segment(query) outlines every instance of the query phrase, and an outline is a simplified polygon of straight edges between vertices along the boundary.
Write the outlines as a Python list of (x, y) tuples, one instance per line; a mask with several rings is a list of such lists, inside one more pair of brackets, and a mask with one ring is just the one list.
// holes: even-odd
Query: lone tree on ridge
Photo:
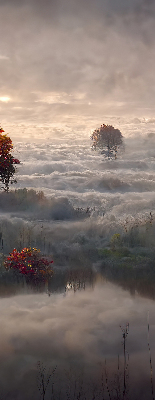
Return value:
[(115, 129), (114, 126), (102, 124), (99, 129), (95, 129), (90, 138), (93, 142), (92, 147), (92, 149), (96, 150), (97, 148), (102, 150), (100, 154), (104, 154), (108, 156), (108, 159), (114, 154), (116, 160), (117, 156), (117, 152), (119, 148), (119, 147), (123, 146), (123, 137), (119, 129)]
[(3, 134), (4, 130), (0, 127), (0, 182), (1, 180), (3, 186), (0, 188), (3, 188), (7, 193), (9, 190), (9, 183), (13, 184), (17, 182), (13, 177), (16, 171), (14, 164), (20, 164), (20, 161), (12, 156), (11, 152), (10, 152), (13, 148), (12, 141), (10, 137), (5, 134)]

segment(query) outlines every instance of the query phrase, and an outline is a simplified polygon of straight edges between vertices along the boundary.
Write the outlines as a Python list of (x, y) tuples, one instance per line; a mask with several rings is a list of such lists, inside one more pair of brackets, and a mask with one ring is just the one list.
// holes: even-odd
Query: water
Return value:
[[(81, 398), (91, 399), (94, 392), (97, 398), (103, 399), (101, 392), (104, 386), (104, 398), (108, 399), (108, 388), (109, 388), (112, 400), (116, 398), (120, 380), (120, 398), (123, 398), (124, 380), (123, 330), (129, 322), (129, 330), (126, 341), (126, 354), (127, 372), (125, 377), (126, 381), (126, 391), (130, 399), (152, 399), (151, 390), (147, 324), (149, 309), (150, 331), (149, 339), (153, 368), (155, 364), (155, 347), (154, 340), (155, 326), (154, 301), (140, 296), (136, 291), (133, 297), (129, 290), (125, 290), (119, 286), (106, 280), (103, 275), (95, 274), (91, 280), (85, 281), (85, 286), (77, 287), (73, 281), (74, 286), (71, 290), (71, 281), (64, 281), (66, 288), (62, 285), (58, 288), (50, 286), (43, 289), (39, 292), (30, 288), (16, 286), (16, 293), (9, 296), (9, 289), (6, 297), (1, 292), (0, 306), (1, 325), (0, 338), (0, 370), (1, 396), (5, 399), (35, 399), (44, 398), (36, 385), (42, 385), (41, 374), (44, 368), (44, 381), (48, 378), (49, 370), (52, 374), (46, 393), (46, 399), (57, 399), (78, 398), (78, 392), (81, 391)], [(105, 358), (106, 360), (106, 371), (105, 373)], [(106, 383), (106, 373), (108, 378)]]

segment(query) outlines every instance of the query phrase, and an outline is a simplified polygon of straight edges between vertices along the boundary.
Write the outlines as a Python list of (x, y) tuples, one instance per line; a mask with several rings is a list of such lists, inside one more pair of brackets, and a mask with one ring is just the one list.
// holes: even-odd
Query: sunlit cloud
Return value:
[(16, 110), (24, 108), (20, 106), (14, 106), (16, 107), (11, 107)]
[(3, 102), (9, 102), (11, 100), (10, 97), (4, 96), (5, 97), (0, 97), (0, 101)]
[[(154, 80), (155, 45), (154, 34), (154, 6), (152, 1), (147, 3), (143, 0), (141, 6), (139, 0), (131, 0), (125, 4), (120, 0), (116, 4), (114, 0), (110, 2), (97, 0), (94, 4), (92, 0), (88, 2), (64, 0), (62, 8), (61, 1), (56, 4), (52, 1), (46, 1), (44, 5), (36, 0), (28, 1), (27, 7), (21, 7), (18, 1), (5, 0), (5, 6), (0, 5), (1, 24), (0, 31), (2, 44), (0, 54), (0, 81), (1, 93), (5, 95), (0, 100), (3, 104), (4, 120), (10, 123), (18, 118), (18, 122), (30, 123), (34, 121), (41, 122), (56, 123), (60, 120), (68, 123), (68, 114), (72, 119), (72, 126), (84, 121), (90, 130), (96, 123), (96, 119), (101, 123), (105, 115), (111, 116), (140, 117), (153, 118), (155, 89)], [(16, 109), (5, 105), (9, 100), (4, 97), (8, 92)]]
[(36, 103), (41, 102), (49, 104), (53, 104), (57, 103), (62, 104), (70, 104), (73, 102), (79, 102), (84, 100), (86, 95), (84, 94), (86, 93), (75, 93), (75, 94), (63, 92), (57, 93), (59, 92), (50, 92), (52, 93), (47, 93), (43, 96), (40, 92), (39, 95), (40, 99), (35, 100)]

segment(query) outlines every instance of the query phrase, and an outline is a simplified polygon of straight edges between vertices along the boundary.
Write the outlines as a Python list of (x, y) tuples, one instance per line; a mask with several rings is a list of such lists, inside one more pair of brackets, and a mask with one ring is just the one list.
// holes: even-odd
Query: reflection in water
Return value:
[(16, 294), (23, 293), (47, 292), (49, 296), (52, 293), (61, 293), (68, 292), (68, 290), (75, 290), (73, 291), (84, 289), (90, 286), (94, 285), (96, 278), (96, 274), (89, 268), (80, 268), (76, 269), (74, 268), (73, 270), (69, 269), (65, 269), (65, 271), (56, 270), (52, 278), (45, 282), (39, 281), (37, 283), (28, 281), (25, 280), (25, 276), (13, 270), (6, 271), (4, 270), (0, 277), (0, 297), (8, 297)]
[(67, 282), (65, 286), (65, 292), (72, 290), (74, 290), (75, 293), (78, 290), (85, 290), (88, 285), (89, 287), (94, 285), (96, 278), (96, 276), (90, 268), (84, 268), (80, 269), (80, 267), (77, 271), (77, 269), (68, 270), (66, 277)]
[[(116, 399), (152, 399), (150, 379), (149, 358), (147, 339), (147, 313), (150, 312), (150, 346), (152, 358), (152, 366), (155, 366), (155, 345), (154, 341), (155, 325), (154, 301), (142, 298), (137, 294), (133, 297), (129, 292), (107, 281), (99, 275), (90, 276), (90, 281), (82, 288), (83, 282), (81, 277), (80, 290), (74, 290), (74, 286), (77, 282), (76, 278), (67, 271), (66, 280), (62, 274), (61, 278), (60, 291), (54, 291), (58, 283), (55, 275), (55, 283), (50, 282), (48, 288), (41, 288), (34, 292), (32, 288), (28, 293), (23, 293), (26, 289), (23, 285), (23, 292), (8, 297), (1, 297), (0, 304), (1, 325), (0, 338), (0, 394), (2, 398), (10, 400), (15, 399), (62, 399)], [(67, 282), (73, 282), (73, 290), (64, 290)], [(131, 330), (126, 338), (126, 325), (129, 321)], [(131, 357), (128, 362), (127, 351)], [(38, 391), (37, 383), (42, 386)], [(51, 295), (47, 297), (47, 289)], [(36, 369), (39, 361), (40, 369)]]
[(144, 297), (150, 298), (151, 299), (155, 299), (155, 269), (151, 267), (153, 266), (152, 265), (145, 267), (147, 268), (141, 267), (135, 268), (125, 267), (121, 268), (120, 265), (115, 265), (114, 267), (104, 265), (101, 269), (101, 272), (104, 278), (108, 279), (107, 280), (119, 285), (126, 290), (129, 290), (131, 294), (133, 296), (137, 293)]

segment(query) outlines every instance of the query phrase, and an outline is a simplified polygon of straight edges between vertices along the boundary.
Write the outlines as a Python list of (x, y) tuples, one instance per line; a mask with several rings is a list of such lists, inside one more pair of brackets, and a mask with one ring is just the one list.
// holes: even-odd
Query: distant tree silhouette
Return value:
[(18, 164), (21, 162), (20, 161), (12, 156), (11, 151), (13, 148), (12, 141), (10, 137), (5, 134), (3, 134), (4, 130), (0, 127), (0, 182), (1, 180), (3, 186), (0, 188), (3, 188), (7, 193), (9, 190), (9, 183), (16, 183), (17, 181), (13, 177), (16, 171), (14, 164)]
[(91, 140), (93, 141), (92, 148), (96, 150), (97, 148), (102, 150), (101, 153), (107, 155), (109, 159), (113, 154), (116, 160), (117, 156), (117, 152), (120, 146), (123, 146), (123, 137), (119, 129), (115, 129), (113, 126), (104, 124), (99, 128), (94, 130), (94, 131), (91, 136)]

